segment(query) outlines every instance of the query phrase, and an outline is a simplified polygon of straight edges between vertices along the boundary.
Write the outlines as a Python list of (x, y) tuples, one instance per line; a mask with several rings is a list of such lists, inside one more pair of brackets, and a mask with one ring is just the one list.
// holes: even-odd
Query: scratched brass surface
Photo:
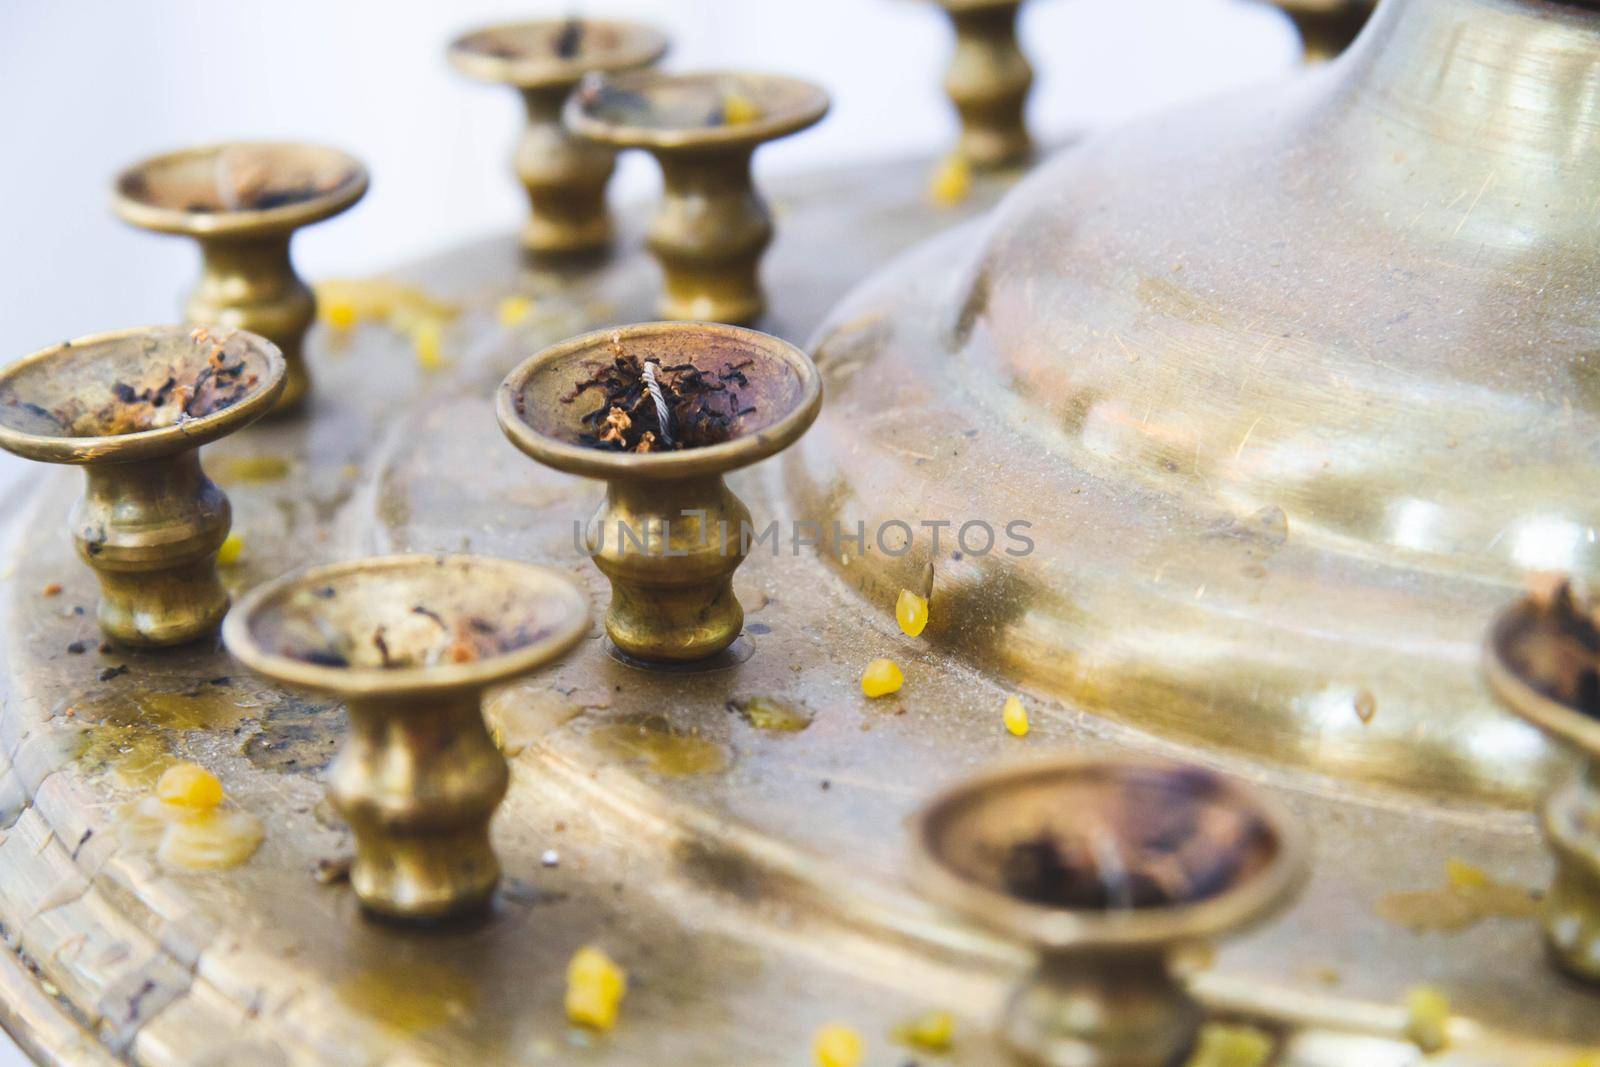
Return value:
[[(1554, 746), (1492, 701), (1473, 669), (1484, 632), (1530, 569), (1597, 572), (1599, 511), (1578, 485), (1596, 455), (1594, 206), (1600, 190), (1600, 126), (1590, 104), (1600, 81), (1600, 12), (1533, 0), (1392, 0), (1350, 53), (1271, 92), (1257, 90), (1111, 133), (1060, 155), (1019, 189), (990, 223), (940, 237), (852, 296), (813, 345), (829, 399), (817, 427), (784, 459), (798, 509), (871, 529), (890, 517), (1034, 519), (1032, 556), (939, 561), (931, 639), (952, 655), (1162, 736), (1468, 810), (1527, 809), (1563, 761)], [(928, 559), (927, 538), (900, 560), (872, 554), (837, 569), (879, 602), (913, 580)]]
[[(1169, 477), (1171, 587), (1131, 570), (1120, 601), (1111, 599), (1107, 542), (1121, 531), (1129, 559), (1153, 543), (1136, 529), (1098, 527), (1090, 504), (1110, 474), (1042, 478), (1075, 468), (987, 415), (971, 438), (931, 420), (960, 362), (865, 394), (872, 375), (904, 359), (900, 320), (862, 318), (854, 336), (863, 342), (853, 377), (834, 340), (822, 420), (806, 439), (801, 463), (765, 462), (729, 480), (760, 523), (789, 516), (816, 470), (847, 490), (879, 492), (886, 507), (919, 492), (911, 518), (954, 494), (1009, 490), (1005, 510), (1041, 511), (1083, 540), (1084, 579), (1106, 596), (1050, 623), (1030, 572), (981, 576), (975, 564), (940, 567), (929, 642), (897, 632), (877, 562), (822, 565), (812, 553), (752, 553), (735, 582), (754, 654), (736, 669), (648, 675), (604, 654), (598, 626), (565, 662), (489, 698), (490, 720), (510, 756), (511, 788), (492, 830), (506, 885), (481, 928), (408, 934), (361, 921), (348, 888), (315, 884), (312, 865), (349, 850), (318, 782), (344, 722), (333, 704), (307, 701), (253, 678), (213, 648), (108, 656), (66, 650), (92, 634), (93, 579), (77, 565), (59, 523), (77, 492), (72, 478), (43, 476), (5, 504), (3, 627), (8, 691), (0, 718), (0, 925), (34, 972), (0, 966), (0, 1019), (55, 1063), (81, 1063), (86, 1035), (139, 1064), (493, 1063), (808, 1065), (810, 1033), (829, 1020), (863, 1031), (875, 1065), (914, 1055), (889, 1044), (889, 1030), (910, 1014), (947, 1007), (957, 1015), (956, 1051), (946, 1062), (1001, 1063), (986, 1034), (1028, 958), (1021, 951), (922, 902), (908, 873), (907, 816), (940, 788), (1001, 757), (1071, 753), (1187, 755), (1241, 775), (1276, 795), (1308, 826), (1312, 875), (1299, 899), (1280, 918), (1223, 947), (1192, 984), (1201, 1001), (1282, 1032), (1286, 1064), (1411, 1065), (1417, 1052), (1402, 1040), (1404, 990), (1428, 982), (1448, 994), (1459, 1018), (1450, 1048), (1429, 1063), (1550, 1065), (1576, 1045), (1600, 1043), (1595, 998), (1556, 978), (1539, 953), (1537, 922), (1494, 917), (1455, 933), (1416, 933), (1378, 917), (1387, 893), (1437, 889), (1452, 858), (1479, 865), (1496, 880), (1544, 885), (1550, 865), (1519, 789), (1484, 787), (1482, 769), (1493, 756), (1531, 778), (1544, 751), (1477, 688), (1475, 619), (1413, 634), (1385, 628), (1340, 667), (1304, 618), (1283, 644), (1262, 647), (1278, 673), (1266, 689), (1329, 671), (1328, 686), (1363, 683), (1378, 695), (1370, 736), (1328, 712), (1325, 738), (1308, 743), (1300, 706), (1247, 699), (1249, 666), (1207, 655), (1274, 632), (1265, 611), (1307, 611), (1308, 598), (1291, 599), (1316, 578), (1329, 589), (1348, 578), (1350, 611), (1419, 603), (1428, 589), (1453, 589), (1451, 570), (1407, 574), (1408, 596), (1367, 589), (1366, 556), (1294, 576), (1255, 603), (1195, 596), (1197, 571), (1213, 565), (1225, 591), (1254, 564), (1276, 573), (1333, 534), (1299, 527), (1278, 543), (1247, 520), (1266, 503), (1244, 498), (1235, 525), (1220, 510), (1179, 521), (1178, 502), (1202, 504), (1201, 482), (1189, 467)], [(406, 341), (375, 323), (340, 341), (318, 327), (308, 340), (319, 380), (305, 418), (271, 423), (212, 446), (214, 475), (233, 499), (241, 562), (224, 574), (235, 593), (304, 563), (399, 551), (471, 551), (573, 568), (593, 598), (598, 620), (607, 587), (589, 563), (575, 562), (571, 523), (591, 515), (601, 486), (538, 467), (519, 457), (494, 424), (493, 391), (507, 371), (538, 348), (590, 326), (649, 318), (658, 287), (654, 264), (641, 251), (644, 211), (622, 218), (620, 240), (632, 252), (590, 275), (525, 274), (512, 233), (395, 272), (463, 312), (445, 330), (443, 372), (420, 371)], [(771, 183), (783, 225), (767, 262), (774, 312), (760, 325), (802, 343), (856, 279), (925, 236), (992, 201), (999, 187), (981, 179), (974, 200), (952, 214), (925, 206), (928, 162), (883, 163)], [(217, 771), (234, 800), (267, 822), (256, 856), (234, 871), (175, 875), (115, 831), (119, 806), (148, 790), (169, 752)], [(1166, 673), (1166, 686), (1062, 687), (1046, 670), (1028, 676), (1032, 732), (1015, 739), (999, 726), (1004, 673), (1060, 654), (1040, 637), (1104, 611), (1110, 634), (1130, 616), (1107, 607), (1136, 601), (1167, 621), (1138, 651)], [(606, 1036), (573, 1034), (560, 1013), (564, 963), (578, 945), (597, 942), (629, 970), (621, 1023)], [(761, 730), (726, 706), (757, 695), (787, 704), (811, 723), (797, 733)], [(892, 655), (904, 666), (907, 686), (896, 698), (862, 699), (856, 678), (871, 655)], [(949, 293), (954, 259), (924, 251), (898, 263), (912, 293)], [(1222, 744), (1205, 711), (1223, 707), (1245, 731), (1278, 730), (1288, 758), (1265, 758), (1259, 744)], [(1441, 604), (1469, 614), (1503, 599), (1507, 574)], [(498, 301), (515, 290), (535, 298), (535, 314), (514, 328), (499, 326)], [(1138, 458), (1123, 464), (1139, 477), (1122, 495), (1097, 499), (1107, 517), (1120, 499), (1160, 498)], [(1035, 406), (1069, 396), (1057, 367), (1030, 391)], [(1523, 427), (1518, 442), (1562, 454), (1555, 433)], [(1204, 456), (1217, 463), (1237, 450), (1248, 421)], [(1324, 232), (1302, 254), (1353, 255)], [(1318, 615), (1330, 645), (1358, 620)], [(1144, 347), (1152, 388), (1178, 389)], [(1427, 766), (1431, 789), (1385, 773)], [(1085, 345), (1084, 367), (1114, 370), (1101, 348)], [(976, 231), (958, 231), (933, 252), (965, 249)], [(1555, 472), (1525, 472), (1525, 490), (1554, 485)], [(950, 633), (962, 622), (972, 643), (958, 657)], [(1482, 750), (1462, 748), (1468, 726), (1485, 730)], [(890, 306), (880, 287), (853, 307)], [(1304, 313), (1326, 323), (1336, 308), (1309, 304)], [(1456, 717), (1431, 731), (1421, 709)]]

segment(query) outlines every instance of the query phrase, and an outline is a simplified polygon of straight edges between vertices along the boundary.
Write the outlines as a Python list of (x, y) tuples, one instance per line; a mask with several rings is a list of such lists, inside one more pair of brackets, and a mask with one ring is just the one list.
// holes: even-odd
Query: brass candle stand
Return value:
[(1565, 585), (1551, 595), (1524, 599), (1506, 610), (1494, 624), (1485, 647), (1485, 671), (1491, 689), (1510, 710), (1579, 754), (1579, 774), (1551, 794), (1542, 810), (1545, 839), (1556, 860), (1556, 874), (1544, 902), (1544, 929), (1551, 956), (1567, 973), (1589, 982), (1600, 982), (1600, 714), (1593, 663), (1600, 660), (1600, 638), (1587, 608), (1576, 603)]
[(328, 776), (328, 795), (354, 831), (356, 850), (350, 881), (364, 908), (396, 920), (432, 921), (480, 910), (488, 901), (501, 873), (489, 840), (489, 823), (508, 787), (509, 773), (484, 724), (480, 702), (485, 689), (527, 674), (559, 658), (579, 641), (588, 626), (588, 600), (571, 580), (547, 567), (479, 557), (414, 555), (366, 559), (324, 566), (287, 576), (251, 591), (227, 618), (222, 635), (231, 654), (275, 681), (343, 699), (349, 708), (350, 728)]
[(288, 370), (285, 388), (274, 410), (283, 413), (301, 406), (309, 393), (310, 379), (304, 353), (304, 338), (315, 317), (315, 300), (309, 288), (295, 273), (289, 252), (295, 230), (342, 213), (362, 198), (369, 184), (362, 163), (339, 150), (306, 144), (241, 142), (186, 149), (140, 161), (116, 176), (112, 203), (120, 218), (143, 229), (192, 237), (200, 244), (202, 276), (186, 302), (185, 315), (190, 322), (248, 330), (266, 337), (282, 349)]
[(944, 77), (944, 88), (960, 119), (961, 128), (956, 153), (978, 170), (1000, 169), (1022, 163), (1031, 155), (1033, 143), (1026, 127), (1025, 106), (1033, 79), (1032, 69), (1018, 42), (1017, 23), (1023, 0), (937, 0), (953, 24), (956, 43)]
[(99, 625), (108, 638), (137, 647), (184, 644), (214, 631), (228, 608), (228, 598), (216, 571), (216, 554), (230, 530), (229, 500), (201, 469), (199, 446), (234, 432), (264, 414), (284, 389), (285, 362), (277, 347), (249, 333), (157, 326), (97, 334), (41, 350), (0, 371), (0, 448), (31, 460), (82, 466), (87, 490), (69, 518), (75, 547), (100, 581)]
[[(807, 355), (787, 342), (752, 330), (717, 324), (648, 323), (579, 336), (539, 352), (512, 371), (501, 385), (496, 406), (500, 427), (516, 447), (547, 467), (607, 481), (607, 496), (587, 527), (587, 546), (600, 570), (611, 580), (613, 597), (605, 619), (608, 634), (619, 650), (642, 661), (701, 661), (727, 649), (742, 631), (743, 611), (732, 589), (732, 575), (746, 556), (753, 533), (748, 510), (723, 481), (727, 473), (778, 453), (805, 432), (821, 407), (821, 378)], [(737, 376), (725, 379), (727, 409), (738, 413), (726, 441), (699, 447), (641, 453), (603, 450), (585, 444), (605, 406), (598, 390), (577, 390), (597, 367), (630, 356), (666, 368), (692, 365), (698, 373), (715, 376), (732, 367)]]
[(1037, 949), (1039, 964), (1009, 1000), (1001, 1025), (1001, 1039), (1025, 1062), (1053, 1067), (1162, 1067), (1177, 1062), (1194, 1041), (1204, 1013), (1173, 969), (1180, 952), (1240, 931), (1282, 907), (1295, 889), (1303, 864), (1301, 837), (1285, 812), (1264, 798), (1206, 770), (1160, 763), (1067, 759), (1006, 768), (960, 783), (927, 805), (913, 820), (913, 855), (917, 878), (933, 898), (969, 918)]
[(573, 19), (540, 21), (486, 27), (458, 37), (448, 48), (449, 61), (463, 74), (482, 81), (508, 85), (520, 91), (528, 119), (515, 153), (514, 168), (527, 192), (531, 213), (520, 234), (523, 247), (535, 254), (561, 255), (603, 249), (612, 240), (613, 224), (604, 198), (615, 165), (615, 149), (569, 135), (561, 123), (562, 104), (584, 75), (595, 72), (613, 73), (653, 65), (667, 51), (667, 38), (652, 27), (624, 22)]
[(657, 311), (664, 319), (750, 323), (764, 311), (765, 299), (759, 280), (759, 264), (775, 233), (770, 213), (752, 179), (752, 155), (761, 144), (799, 132), (822, 120), (830, 105), (826, 92), (811, 83), (787, 77), (747, 73), (662, 74), (646, 71), (586, 82), (568, 101), (564, 114), (568, 128), (581, 137), (618, 148), (644, 148), (654, 156), (662, 169), (665, 195), (649, 229), (648, 245), (663, 270), (665, 290)]
[(1293, 21), (1301, 37), (1305, 60), (1309, 63), (1325, 62), (1338, 56), (1353, 42), (1371, 16), (1377, 0), (1273, 0)]

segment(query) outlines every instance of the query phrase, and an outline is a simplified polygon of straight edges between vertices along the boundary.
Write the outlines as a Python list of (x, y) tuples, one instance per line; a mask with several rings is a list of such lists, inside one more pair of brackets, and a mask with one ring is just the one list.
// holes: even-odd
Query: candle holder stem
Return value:
[(351, 873), (352, 886), (367, 909), (394, 918), (429, 920), (481, 908), (497, 885), (501, 870), (489, 843), (489, 820), (508, 789), (509, 773), (485, 726), (479, 690), (435, 699), (350, 700), (349, 735), (328, 775), (329, 796), (355, 832), (356, 854)]
[(730, 491), (721, 475), (663, 480), (621, 478), (609, 483), (606, 497), (588, 528), (588, 547), (598, 568), (612, 582), (613, 596), (605, 620), (607, 632), (619, 649), (642, 660), (695, 661), (722, 651), (738, 637), (743, 625), (743, 611), (732, 590), (732, 576), (745, 558), (744, 532), (752, 519), (746, 506)]
[(215, 555), (228, 533), (232, 513), (225, 494), (203, 473), (197, 450), (140, 461), (86, 466), (86, 492), (75, 507), (71, 520), (76, 549), (98, 578), (102, 593), (98, 609), (98, 622), (107, 636), (130, 645), (155, 646), (182, 643), (214, 630), (228, 610), (229, 598), (216, 572)]
[(603, 249), (612, 241), (613, 224), (606, 202), (606, 189), (615, 168), (615, 151), (607, 146), (571, 137), (561, 123), (561, 110), (571, 87), (562, 85), (523, 89), (522, 94), (528, 121), (514, 155), (514, 168), (527, 193), (531, 213), (521, 230), (522, 247), (535, 254), (567, 254)]
[(1549, 797), (1543, 812), (1545, 835), (1556, 860), (1556, 871), (1545, 902), (1544, 920), (1547, 942), (1556, 963), (1571, 976), (1590, 983), (1600, 982), (1600, 760), (1588, 758), (1580, 775)]
[(674, 152), (665, 150), (657, 154), (663, 172), (664, 198), (650, 228), (647, 244), (662, 266), (666, 285), (659, 311), (665, 318), (682, 321), (748, 322), (758, 317), (766, 305), (757, 273), (761, 256), (772, 241), (774, 230), (768, 208), (754, 186), (751, 168), (754, 147), (741, 146), (715, 151)]
[(189, 321), (216, 324), (255, 333), (277, 343), (286, 360), (286, 384), (274, 411), (290, 411), (304, 401), (310, 389), (310, 377), (303, 351), (304, 336), (315, 319), (315, 297), (293, 267), (290, 251), (290, 233), (260, 236), (200, 238), (202, 273), (186, 303), (185, 314)]
[(944, 87), (961, 120), (957, 153), (978, 169), (999, 169), (1025, 161), (1032, 152), (1032, 141), (1025, 124), (1025, 104), (1033, 79), (1032, 69), (1018, 42), (1017, 25), (1020, 3), (1002, 3), (971, 6), (956, 4), (946, 6), (955, 29), (956, 45), (945, 74)]
[(1023, 1061), (1053, 1067), (1162, 1067), (1175, 1062), (1192, 1043), (1205, 1012), (1175, 977), (1163, 952), (1118, 953), (1062, 951), (1045, 953), (1037, 969), (1011, 994), (1001, 1024), (1002, 1038)]

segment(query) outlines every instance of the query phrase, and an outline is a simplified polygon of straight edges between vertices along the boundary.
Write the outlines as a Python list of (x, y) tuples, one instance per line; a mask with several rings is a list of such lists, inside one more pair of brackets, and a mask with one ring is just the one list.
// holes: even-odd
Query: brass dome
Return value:
[[(1483, 631), (1528, 570), (1597, 574), (1597, 505), (1573, 489), (1595, 465), (1600, 431), (1595, 284), (1600, 192), (1600, 12), (1539, 0), (1386, 0), (1351, 51), (1290, 81), (1097, 136), (1070, 147), (1019, 186), (989, 218), (934, 239), (861, 287), (830, 318), (812, 345), (830, 399), (816, 428), (788, 458), (789, 490), (800, 513), (836, 520), (846, 537), (896, 521), (951, 520), (936, 554), (925, 527), (902, 556), (832, 544), (825, 555), (877, 601), (935, 567), (932, 638), (967, 660), (1170, 739), (1308, 768), (1336, 779), (1492, 805), (1526, 804), (1549, 774), (1552, 748), (1488, 697), (1474, 667)], [(1030, 520), (1031, 554), (981, 553), (982, 531), (954, 544), (960, 523), (979, 519), (994, 528)]]

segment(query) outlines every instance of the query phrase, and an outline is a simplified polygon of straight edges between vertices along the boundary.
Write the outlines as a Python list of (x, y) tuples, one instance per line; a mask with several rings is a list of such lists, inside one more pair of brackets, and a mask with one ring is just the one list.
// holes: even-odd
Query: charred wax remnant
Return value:
[(746, 82), (736, 78), (709, 79), (703, 86), (682, 94), (663, 93), (653, 99), (648, 95), (605, 79), (597, 79), (583, 83), (576, 92), (584, 110), (616, 125), (658, 128), (716, 127), (756, 123), (769, 113)]
[[(282, 166), (263, 156), (252, 146), (228, 146), (215, 153), (213, 169), (214, 179), (204, 195), (181, 204), (182, 210), (198, 214), (269, 210), (314, 199), (333, 192), (351, 180), (352, 175), (343, 170), (314, 169), (292, 174), (285, 172)], [(124, 174), (120, 182), (120, 191), (127, 198), (156, 204), (162, 199), (153, 189), (146, 173), (140, 169)]]
[(1254, 815), (1210, 799), (1209, 778), (1183, 772), (1164, 772), (1142, 777), (1121, 788), (1101, 791), (1099, 797), (1062, 797), (1061, 816), (1033, 834), (1009, 845), (998, 859), (998, 873), (1004, 889), (1018, 898), (1049, 907), (1102, 910), (1158, 907), (1198, 902), (1217, 895), (1238, 882), (1250, 865), (1261, 860), (1271, 836), (1268, 826)]
[[(169, 362), (151, 361), (136, 379), (112, 382), (108, 396), (93, 405), (80, 396), (72, 396), (49, 410), (9, 395), (0, 399), (11, 406), (23, 408), (38, 419), (48, 422), (52, 433), (67, 437), (117, 436), (163, 428), (220, 412), (252, 394), (259, 383), (259, 374), (250, 368), (249, 361), (230, 349), (231, 335), (214, 336), (203, 326), (190, 335), (197, 346), (210, 348), (204, 360)], [(153, 356), (159, 343), (152, 337), (145, 342)]]
[(581, 52), (584, 35), (584, 24), (578, 18), (569, 18), (563, 25), (555, 40), (554, 47), (555, 54), (560, 58), (569, 59), (577, 57)]
[(311, 602), (303, 605), (304, 611), (284, 628), (282, 655), (308, 663), (333, 667), (403, 669), (467, 663), (502, 655), (533, 644), (548, 636), (548, 627), (500, 622), (478, 615), (440, 612), (421, 602), (360, 634), (347, 632), (328, 621), (316, 607), (315, 600), (334, 600), (339, 593), (331, 586), (306, 593)]
[(1529, 599), (1535, 610), (1533, 622), (1509, 642), (1504, 654), (1508, 667), (1534, 689), (1546, 696), (1592, 717), (1600, 718), (1600, 626), (1593, 606), (1575, 595), (1569, 581), (1564, 576), (1543, 576), (1534, 582)]
[(605, 117), (607, 121), (624, 125), (654, 125), (659, 116), (646, 97), (637, 91), (619, 86), (607, 79), (591, 79), (581, 83), (576, 93), (586, 111)]
[(744, 372), (754, 361), (726, 362), (719, 371), (707, 372), (690, 363), (664, 365), (648, 356), (623, 351), (619, 334), (613, 334), (611, 363), (590, 365), (591, 375), (577, 382), (561, 402), (570, 405), (592, 389), (600, 391), (603, 403), (581, 419), (588, 430), (579, 436), (580, 443), (596, 449), (633, 452), (666, 451), (693, 448), (725, 442), (734, 437), (739, 418), (756, 410), (742, 404), (740, 390), (750, 388)]
[(550, 54), (564, 60), (613, 52), (624, 43), (624, 36), (614, 26), (604, 22), (589, 23), (574, 15), (552, 29), (542, 25), (527, 27), (509, 27), (472, 34), (462, 40), (461, 47), (478, 54), (511, 60), (531, 59)]

